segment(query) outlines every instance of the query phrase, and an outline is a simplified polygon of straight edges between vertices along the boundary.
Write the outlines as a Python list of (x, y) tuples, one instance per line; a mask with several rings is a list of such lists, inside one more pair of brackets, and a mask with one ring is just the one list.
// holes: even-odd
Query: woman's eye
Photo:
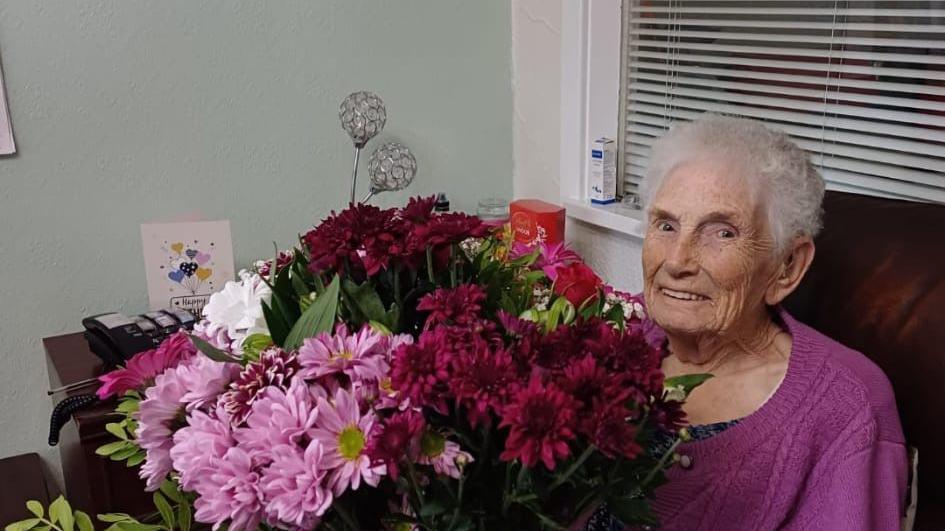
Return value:
[(720, 238), (725, 239), (731, 239), (735, 237), (735, 232), (729, 229), (720, 229), (717, 234)]
[(663, 221), (665, 222), (659, 222), (657, 225), (658, 230), (666, 232), (674, 230), (671, 224), (667, 222)]

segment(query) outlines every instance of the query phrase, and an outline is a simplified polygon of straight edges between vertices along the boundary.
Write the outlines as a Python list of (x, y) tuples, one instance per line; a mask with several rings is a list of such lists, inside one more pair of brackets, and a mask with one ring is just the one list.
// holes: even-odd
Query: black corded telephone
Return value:
[[(182, 328), (192, 330), (196, 320), (195, 316), (185, 310), (175, 308), (149, 312), (131, 318), (119, 313), (108, 313), (84, 318), (82, 323), (86, 330), (84, 334), (92, 352), (104, 361), (106, 371), (116, 367), (140, 352), (154, 348), (170, 335)], [(54, 408), (51, 414), (48, 443), (52, 446), (57, 444), (62, 426), (71, 419), (72, 415), (78, 410), (98, 402), (98, 398), (92, 394), (71, 395), (59, 402)], [(96, 384), (96, 378), (49, 391), (49, 394), (70, 391)]]
[(195, 317), (185, 310), (175, 308), (149, 312), (131, 318), (119, 313), (110, 313), (84, 318), (82, 324), (86, 328), (85, 336), (92, 351), (105, 362), (107, 369), (116, 366), (138, 353), (155, 347), (171, 334), (182, 328), (190, 330), (196, 322)]

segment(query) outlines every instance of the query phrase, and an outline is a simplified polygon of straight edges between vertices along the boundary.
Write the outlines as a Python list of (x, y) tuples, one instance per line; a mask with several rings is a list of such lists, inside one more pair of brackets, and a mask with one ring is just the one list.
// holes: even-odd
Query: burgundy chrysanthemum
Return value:
[(509, 435), (500, 458), (506, 461), (520, 459), (525, 467), (532, 467), (540, 460), (548, 470), (554, 470), (557, 460), (564, 459), (570, 455), (569, 441), (575, 438), (574, 428), (576, 401), (552, 383), (544, 384), (539, 377), (532, 377), (527, 387), (520, 389), (512, 399), (511, 403), (503, 409), (500, 427), (510, 427)]
[(412, 250), (424, 250), (429, 246), (437, 246), (450, 243), (458, 243), (470, 237), (483, 237), (488, 231), (488, 227), (482, 224), (481, 220), (477, 217), (457, 212), (450, 212), (433, 216), (425, 223), (414, 223), (408, 241)]
[(611, 402), (609, 403), (600, 403), (595, 407), (586, 424), (588, 437), (601, 453), (609, 458), (621, 456), (631, 460), (641, 453), (642, 448), (636, 441), (637, 428), (628, 419), (633, 414), (621, 402)]
[(260, 359), (250, 363), (245, 366), (235, 381), (231, 383), (229, 389), (221, 398), (225, 411), (230, 415), (231, 421), (234, 426), (243, 423), (249, 414), (253, 403), (265, 388), (274, 386), (284, 390), (288, 388), (291, 379), (300, 369), (296, 354), (285, 351), (277, 347), (272, 347), (260, 353)]
[(366, 450), (367, 454), (375, 465), (383, 464), (387, 465), (387, 472), (396, 481), (399, 476), (399, 464), (405, 459), (416, 460), (419, 455), (421, 438), (425, 425), (424, 417), (414, 410), (406, 410), (395, 414), (374, 430)]
[(509, 401), (509, 397), (522, 385), (518, 372), (518, 368), (508, 350), (502, 348), (492, 349), (487, 341), (476, 335), (462, 353), (455, 355), (453, 361), (452, 379), (450, 383), (451, 391), (461, 404), (466, 407), (469, 421), (473, 427), (491, 422), (490, 412), (498, 411)]
[(447, 331), (441, 328), (421, 333), (417, 342), (400, 346), (394, 354), (391, 373), (391, 384), (404, 398), (408, 398), (411, 404), (419, 406), (429, 406), (443, 413), (447, 410), (445, 398), (448, 391), (448, 383), (450, 376), (449, 368), (452, 355), (448, 347)]
[(401, 211), (401, 217), (406, 221), (413, 224), (423, 224), (429, 221), (433, 215), (433, 211), (436, 201), (436, 196), (423, 197), (417, 196), (409, 199), (407, 204)]
[(658, 399), (650, 406), (649, 417), (654, 424), (664, 431), (674, 433), (686, 425), (686, 415), (682, 408), (682, 402)]
[(465, 327), (473, 324), (480, 319), (481, 304), (486, 298), (486, 294), (480, 286), (473, 284), (465, 284), (452, 288), (441, 288), (421, 298), (417, 306), (418, 310), (430, 312), (425, 324), (425, 329), (429, 329), (436, 325), (443, 324), (448, 324)]
[[(279, 250), (276, 257), (276, 272), (277, 274), (283, 270), (287, 266), (291, 264), (294, 259), (294, 251), (290, 249), (290, 250)], [(257, 261), (256, 271), (262, 278), (269, 278), (272, 264), (272, 259), (270, 259)]]
[(339, 213), (334, 213), (302, 237), (310, 256), (309, 269), (316, 274), (325, 271), (339, 271), (347, 264), (365, 272), (369, 276), (376, 274), (381, 269), (386, 267), (391, 257), (402, 252), (402, 238), (399, 234), (399, 222), (396, 217), (396, 210), (392, 209), (383, 210), (375, 206), (362, 204), (353, 205)]

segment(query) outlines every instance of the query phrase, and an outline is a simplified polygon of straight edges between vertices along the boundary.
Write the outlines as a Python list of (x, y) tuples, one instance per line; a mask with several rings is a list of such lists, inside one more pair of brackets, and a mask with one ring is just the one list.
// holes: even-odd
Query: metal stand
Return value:
[(360, 153), (364, 144), (360, 145), (355, 144), (355, 151), (354, 164), (351, 182), (350, 199), (350, 203), (353, 204), (355, 203), (356, 186), (359, 161)]

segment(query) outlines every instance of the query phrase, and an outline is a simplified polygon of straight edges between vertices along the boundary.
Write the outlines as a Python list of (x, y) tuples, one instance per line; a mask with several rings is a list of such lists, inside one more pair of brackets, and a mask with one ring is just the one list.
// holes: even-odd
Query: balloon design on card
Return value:
[(212, 249), (201, 249), (198, 241), (194, 240), (191, 245), (183, 242), (174, 242), (162, 248), (167, 252), (167, 261), (165, 267), (167, 271), (167, 277), (169, 281), (186, 289), (192, 294), (196, 294), (213, 276), (213, 270), (211, 266), (213, 262)]

